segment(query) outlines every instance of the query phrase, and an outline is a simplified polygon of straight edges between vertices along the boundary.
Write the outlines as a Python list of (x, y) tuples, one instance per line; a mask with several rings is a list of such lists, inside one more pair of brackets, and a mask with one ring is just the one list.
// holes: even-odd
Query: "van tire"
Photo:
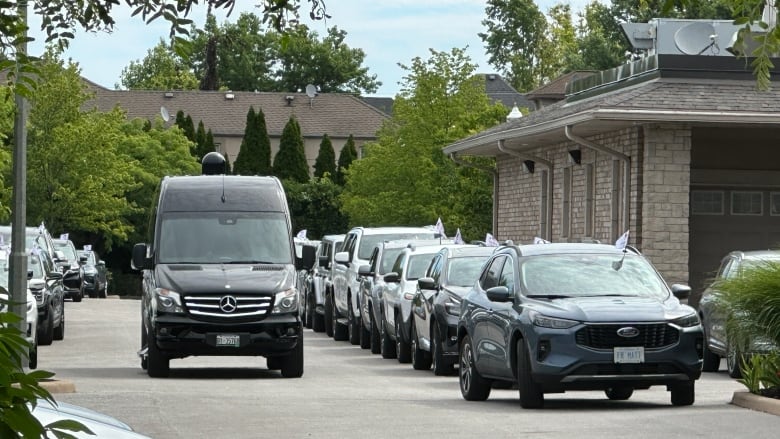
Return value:
[(62, 313), (60, 318), (60, 322), (58, 326), (53, 329), (53, 339), (59, 341), (64, 339), (65, 333), (65, 313), (64, 302), (63, 304)]
[(286, 378), (299, 378), (303, 375), (304, 365), (304, 352), (303, 348), (304, 344), (303, 332), (301, 332), (299, 336), (295, 347), (288, 356), (279, 358), (279, 364), (282, 376)]
[(334, 337), (334, 333), (332, 317), (333, 310), (332, 309), (332, 295), (327, 295), (325, 299), (324, 308), (324, 315), (322, 316), (324, 328), (326, 335), (330, 337)]
[(339, 341), (344, 341), (348, 339), (348, 327), (339, 323), (337, 319), (338, 319), (338, 312), (335, 305), (335, 299), (331, 295), (331, 317), (333, 329), (333, 336), (334, 340)]
[(49, 309), (48, 316), (39, 330), (39, 345), (47, 346), (52, 344), (53, 340), (53, 332), (54, 330), (52, 316), (52, 311), (53, 310)]
[(147, 354), (147, 372), (150, 377), (159, 378), (164, 378), (169, 376), (170, 368), (169, 366), (170, 360), (164, 356), (157, 346), (155, 338), (150, 336), (147, 334), (148, 347)]
[(355, 314), (353, 310), (352, 302), (351, 297), (347, 304), (348, 306), (348, 327), (347, 325), (348, 333), (348, 339), (351, 345), (360, 345), (360, 330), (362, 325), (360, 321)]

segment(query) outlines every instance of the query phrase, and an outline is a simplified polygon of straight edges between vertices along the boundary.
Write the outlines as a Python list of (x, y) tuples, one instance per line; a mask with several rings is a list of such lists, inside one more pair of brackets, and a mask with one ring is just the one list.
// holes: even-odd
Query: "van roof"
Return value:
[(202, 211), (266, 211), (287, 212), (286, 198), (280, 181), (275, 177), (247, 176), (201, 175), (197, 176), (166, 177), (162, 182), (161, 192), (162, 202), (160, 209), (166, 212), (177, 211), (181, 212)]

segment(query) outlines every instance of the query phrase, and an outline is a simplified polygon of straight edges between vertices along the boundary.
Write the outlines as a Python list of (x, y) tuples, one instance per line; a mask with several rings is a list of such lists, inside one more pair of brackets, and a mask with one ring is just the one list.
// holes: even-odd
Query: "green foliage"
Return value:
[(757, 354), (749, 356), (747, 360), (741, 365), (742, 378), (737, 380), (747, 388), (750, 393), (757, 394), (761, 394), (762, 389), (780, 388), (780, 353), (774, 352), (767, 354)]
[(345, 184), (346, 180), (345, 174), (351, 165), (357, 158), (357, 151), (355, 147), (354, 139), (352, 135), (350, 135), (341, 150), (339, 154), (337, 166), (333, 181), (342, 186)]
[(206, 144), (206, 134), (205, 127), (202, 120), (198, 124), (195, 136), (196, 150), (195, 157), (200, 161), (204, 155), (203, 151), (205, 150)]
[[(54, 376), (51, 372), (40, 370), (25, 372), (23, 368), (23, 362), (28, 355), (30, 344), (26, 341), (18, 327), (21, 318), (10, 312), (0, 312), (0, 384), (0, 433), (1, 438), (48, 438), (47, 431), (59, 437), (67, 437), (68, 432), (82, 432), (93, 434), (88, 428), (75, 421), (58, 421), (44, 427), (32, 413), (32, 409), (36, 406), (38, 397), (54, 404), (54, 397), (39, 383)], [(3, 299), (4, 304), (9, 303)]]
[(335, 152), (331, 141), (328, 135), (324, 134), (319, 148), (318, 155), (315, 161), (314, 168), (314, 177), (321, 178), (328, 178), (332, 179), (336, 172)]
[(233, 173), (237, 175), (272, 175), (271, 162), (270, 141), (267, 130), (264, 113), (259, 109), (257, 113), (252, 106), (247, 113), (245, 130), (241, 145), (233, 167)]
[(331, 233), (339, 233), (348, 229), (348, 219), (341, 211), (339, 197), (343, 189), (326, 178), (314, 178), (309, 181), (302, 183), (287, 179), (283, 183), (291, 213), (294, 230), (306, 229), (309, 237), (319, 237)]
[[(427, 61), (416, 57), (409, 67), (404, 66), (408, 73), (394, 104), (393, 116), (380, 130), (377, 142), (365, 145), (363, 158), (352, 163), (346, 173), (347, 181), (342, 197), (343, 209), (349, 216), (351, 223), (368, 226), (433, 224), (439, 216), (453, 229), (460, 227), (464, 237), (479, 237), (492, 227), (492, 181), (489, 173), (458, 166), (441, 152), (442, 148), (456, 140), (479, 132), (502, 121), (508, 110), (500, 104), (492, 104), (485, 92), (484, 77), (473, 74), (476, 68), (462, 49), (453, 49), (450, 53), (431, 50), (431, 57)], [(491, 167), (492, 162), (474, 164)]]
[(143, 60), (131, 61), (129, 65), (123, 69), (120, 75), (120, 84), (124, 89), (135, 90), (198, 90), (199, 83), (197, 78), (187, 67), (184, 60), (174, 52), (173, 47), (161, 40), (155, 47), (147, 51), (147, 55)]
[(274, 174), (282, 180), (289, 179), (305, 184), (309, 179), (309, 167), (306, 159), (304, 141), (301, 132), (300, 126), (295, 117), (291, 116), (284, 128), (280, 139), (279, 150), (275, 157), (273, 166)]

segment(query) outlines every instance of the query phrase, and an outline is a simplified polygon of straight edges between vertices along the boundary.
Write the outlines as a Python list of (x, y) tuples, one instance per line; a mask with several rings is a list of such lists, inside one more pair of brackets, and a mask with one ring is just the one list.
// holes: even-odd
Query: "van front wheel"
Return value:
[(282, 376), (286, 378), (300, 378), (303, 374), (304, 363), (303, 340), (303, 333), (301, 333), (295, 347), (287, 357), (281, 357), (280, 366)]

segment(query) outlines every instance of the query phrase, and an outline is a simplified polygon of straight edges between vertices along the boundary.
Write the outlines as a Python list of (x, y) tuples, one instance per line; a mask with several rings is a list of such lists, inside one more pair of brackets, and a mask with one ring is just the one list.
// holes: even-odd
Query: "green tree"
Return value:
[(489, 174), (458, 166), (441, 152), (441, 148), (454, 141), (481, 131), (502, 121), (508, 112), (502, 104), (493, 104), (485, 92), (484, 77), (475, 74), (476, 67), (465, 54), (465, 49), (453, 49), (449, 53), (432, 50), (430, 59), (415, 58), (407, 69), (400, 93), (395, 101), (392, 118), (381, 128), (377, 141), (364, 147), (365, 157), (352, 163), (347, 172), (347, 181), (342, 197), (343, 209), (353, 224), (374, 225), (409, 225), (432, 224), (441, 216), (452, 228), (459, 227), (464, 236), (482, 237), (491, 227), (492, 210), (487, 200), (491, 200), (492, 187)]
[(357, 151), (355, 147), (354, 139), (352, 135), (350, 135), (339, 153), (337, 168), (334, 177), (334, 182), (342, 186), (346, 183), (346, 178), (345, 176), (348, 169), (351, 165), (358, 157)]
[(195, 157), (200, 161), (204, 155), (203, 151), (205, 150), (206, 146), (206, 134), (205, 127), (202, 120), (200, 120), (195, 135), (196, 153)]
[(374, 93), (381, 85), (376, 76), (368, 73), (368, 67), (361, 67), (366, 56), (362, 49), (351, 49), (344, 41), (347, 35), (346, 31), (340, 30), (335, 26), (328, 29), (328, 34), (320, 41), (317, 33), (308, 29), (305, 25), (300, 25), (283, 35), (277, 33), (275, 37), (274, 56), (278, 68), (274, 71), (275, 87), (276, 91), (293, 91), (300, 90), (308, 84), (316, 85), (320, 92), (331, 93), (335, 92), (360, 93)]
[(196, 140), (196, 135), (194, 123), (192, 118), (188, 113), (184, 119), (184, 125), (182, 128), (186, 137), (193, 143), (192, 149), (194, 149), (196, 145), (195, 144)]
[(273, 165), (274, 175), (281, 179), (290, 179), (302, 183), (309, 181), (309, 169), (305, 154), (304, 143), (299, 124), (294, 116), (291, 115), (283, 130), (280, 140), (279, 149), (275, 157)]
[(544, 15), (533, 0), (486, 0), (486, 18), (481, 22), (486, 28), (486, 32), (478, 34), (485, 44), (489, 63), (501, 72), (510, 82), (516, 90), (523, 92), (530, 91), (549, 79), (553, 73), (546, 69), (540, 54), (547, 38), (547, 23)]
[(271, 175), (270, 142), (265, 122), (264, 114), (261, 109), (256, 113), (253, 107), (250, 107), (246, 119), (245, 133), (240, 147), (239, 152), (233, 165), (233, 173), (237, 175)]
[(131, 61), (129, 65), (123, 69), (120, 75), (120, 83), (123, 88), (133, 90), (198, 90), (199, 82), (195, 75), (189, 69), (185, 61), (174, 52), (172, 47), (161, 40), (154, 48), (148, 50), (146, 57), (142, 60)]
[(202, 148), (198, 156), (202, 159), (208, 153), (216, 151), (216, 146), (214, 142), (214, 138), (211, 129), (209, 128), (205, 136), (205, 140)]
[(292, 180), (284, 180), (284, 185), (293, 224), (293, 230), (306, 229), (308, 237), (320, 237), (326, 234), (347, 230), (348, 220), (341, 210), (341, 205), (339, 197), (343, 189), (326, 178), (314, 178), (309, 181), (302, 183)]
[(332, 180), (334, 178), (336, 171), (335, 152), (331, 141), (328, 135), (324, 134), (319, 148), (318, 155), (315, 161), (314, 168), (314, 177), (320, 178), (324, 178), (326, 177)]

